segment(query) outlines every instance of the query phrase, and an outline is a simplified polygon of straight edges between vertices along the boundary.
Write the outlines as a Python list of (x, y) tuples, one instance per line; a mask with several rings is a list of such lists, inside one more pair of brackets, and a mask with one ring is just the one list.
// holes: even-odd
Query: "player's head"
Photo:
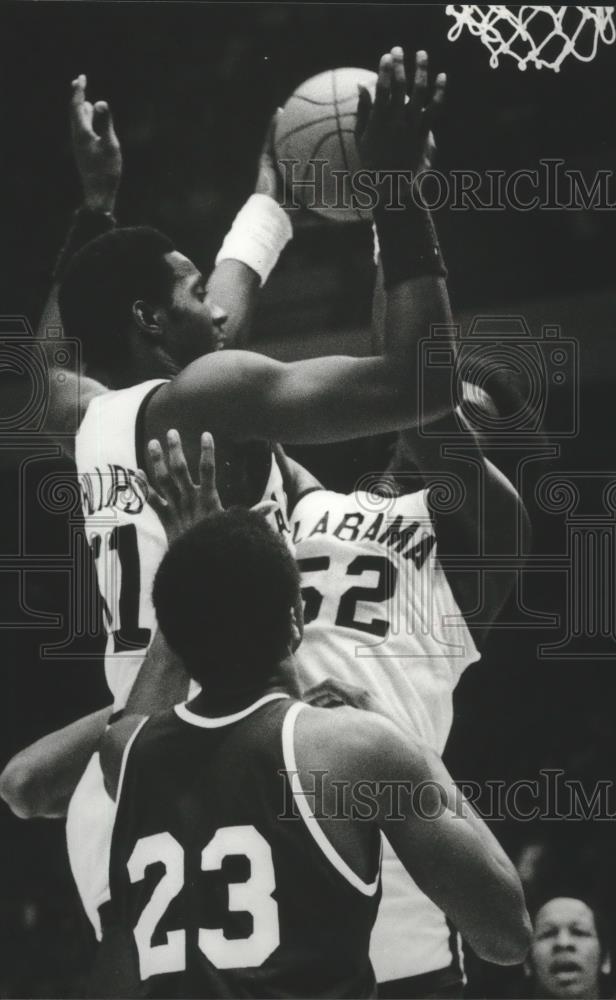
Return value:
[(533, 937), (526, 970), (532, 975), (535, 996), (549, 998), (570, 998), (574, 1000), (584, 1000), (601, 997), (601, 977), (610, 973), (610, 959), (602, 933), (597, 912), (585, 901), (576, 897), (560, 896), (549, 899), (538, 908), (533, 923)]
[(234, 508), (204, 519), (172, 544), (162, 561), (154, 581), (153, 600), (159, 625), (169, 645), (182, 659), (189, 673), (208, 691), (213, 688), (219, 691), (262, 688), (278, 673), (281, 662), (299, 637), (300, 623), (296, 620), (299, 601), (299, 575), (295, 561), (280, 536), (271, 529), (262, 514)]
[(222, 346), (222, 328), (226, 319), (224, 312), (209, 301), (203, 276), (192, 262), (177, 251), (168, 237), (149, 227), (115, 229), (91, 241), (75, 254), (67, 268), (59, 288), (59, 306), (65, 334), (81, 342), (85, 367), (89, 373), (103, 377), (116, 386), (152, 376), (173, 374), (197, 358)]

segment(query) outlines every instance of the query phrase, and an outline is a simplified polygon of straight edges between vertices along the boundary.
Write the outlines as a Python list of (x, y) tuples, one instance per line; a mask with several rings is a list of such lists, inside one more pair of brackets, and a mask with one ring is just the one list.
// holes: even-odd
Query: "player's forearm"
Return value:
[(224, 309), (228, 317), (225, 324), (225, 339), (227, 347), (238, 348), (245, 347), (249, 342), (253, 317), (258, 300), (261, 285), (259, 275), (250, 267), (239, 260), (231, 259), (224, 259), (217, 264), (208, 281), (208, 292), (214, 302)]
[(245, 348), (249, 339), (251, 326), (260, 288), (266, 283), (284, 248), (292, 237), (292, 228), (289, 218), (275, 198), (257, 190), (246, 202), (237, 214), (216, 258), (216, 266), (208, 281), (208, 291), (213, 301), (223, 307), (228, 316), (225, 326), (226, 347)]
[(509, 899), (511, 903), (511, 918), (517, 917), (513, 925), (523, 938), (526, 914), (524, 897), (518, 874), (512, 862), (485, 822), (476, 812), (453, 780), (441, 757), (434, 750), (426, 749), (426, 755), (434, 778), (442, 789), (447, 805), (456, 819), (460, 819), (480, 844), (482, 852), (487, 854), (491, 862), (495, 883), (495, 890), (498, 894), (498, 900)]
[(57, 298), (58, 286), (69, 262), (77, 251), (91, 240), (115, 227), (116, 223), (111, 211), (96, 210), (88, 207), (85, 203), (74, 213), (64, 242), (55, 265), (52, 277), (52, 284), (41, 315), (36, 334), (37, 339), (45, 339), (49, 329), (62, 327)]
[(299, 498), (307, 492), (314, 489), (322, 489), (322, 484), (309, 471), (287, 455), (281, 445), (275, 444), (274, 450), (283, 481), (283, 488), (287, 498), (288, 511), (292, 511)]
[[(421, 754), (414, 753), (417, 770), (411, 778), (416, 786), (418, 782), (431, 784), (439, 790), (443, 809), (447, 810), (443, 830), (435, 828), (435, 836), (444, 835), (449, 845), (446, 850), (443, 845), (434, 856), (435, 866), (445, 888), (442, 904), (448, 914), (482, 958), (500, 964), (515, 964), (522, 961), (528, 944), (529, 924), (522, 887), (514, 866), (501, 846), (482, 819), (478, 816), (455, 783), (439, 755), (429, 747), (421, 746)], [(447, 878), (443, 865), (451, 865), (451, 879)], [(469, 906), (469, 900), (478, 900), (477, 905)]]
[(163, 711), (184, 700), (188, 692), (189, 678), (179, 658), (170, 650), (161, 632), (157, 630), (132, 688), (124, 710), (125, 715), (150, 715), (159, 711)]
[[(386, 293), (384, 357), (392, 362), (398, 371), (403, 389), (416, 399), (416, 410), (408, 426), (427, 423), (447, 413), (452, 406), (451, 367), (430, 365), (426, 350), (432, 329), (435, 325), (450, 326), (452, 321), (445, 278), (435, 276), (421, 276), (397, 284)], [(450, 343), (446, 339), (442, 345), (443, 350), (448, 349)]]
[(55, 818), (64, 816), (71, 796), (92, 754), (97, 747), (111, 713), (111, 707), (106, 707), (40, 739), (14, 756), (5, 767), (0, 777), (0, 796), (19, 818)]
[(515, 869), (507, 855), (484, 821), (474, 810), (455, 782), (439, 754), (427, 744), (418, 741), (414, 732), (404, 728), (382, 702), (377, 707), (374, 703), (370, 706), (389, 719), (403, 735), (406, 744), (413, 752), (413, 772), (409, 777), (415, 785), (422, 783), (430, 783), (439, 789), (443, 805), (472, 829), (494, 861), (515, 885), (518, 880)]
[[(451, 404), (450, 370), (445, 366), (427, 366), (426, 346), (434, 327), (452, 328), (452, 317), (446, 279), (447, 274), (431, 214), (421, 204), (417, 195), (402, 212), (380, 207), (375, 212), (378, 262), (373, 301), (373, 341), (375, 348), (394, 361), (407, 378), (409, 393), (421, 385), (421, 410), (411, 425), (433, 419), (444, 412)], [(446, 349), (452, 345), (444, 337), (442, 347)]]
[(423, 829), (424, 850), (423, 866), (418, 866), (418, 884), (445, 912), (480, 957), (487, 961), (502, 965), (520, 964), (525, 958), (530, 942), (530, 922), (519, 877), (509, 862), (505, 865), (487, 850), (478, 830), (455, 814), (445, 813), (435, 822), (434, 829)]

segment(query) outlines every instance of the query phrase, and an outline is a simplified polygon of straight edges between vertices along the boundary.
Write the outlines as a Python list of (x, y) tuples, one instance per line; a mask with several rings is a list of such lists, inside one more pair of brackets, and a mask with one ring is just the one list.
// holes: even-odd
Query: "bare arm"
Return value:
[(189, 678), (180, 660), (167, 645), (161, 632), (157, 630), (130, 693), (122, 718), (109, 727), (101, 735), (98, 747), (106, 789), (111, 797), (115, 800), (124, 751), (131, 736), (144, 717), (167, 709), (185, 700), (188, 693)]
[[(523, 961), (530, 941), (530, 925), (521, 884), (514, 867), (483, 822), (471, 811), (442, 764), (435, 766), (435, 754), (404, 737), (395, 726), (376, 716), (364, 716), (369, 722), (374, 743), (357, 767), (357, 777), (370, 773), (373, 780), (381, 783), (383, 793), (378, 797), (378, 823), (400, 859), (420, 888), (446, 913), (480, 957), (498, 964), (516, 964)], [(390, 791), (392, 784), (407, 790), (398, 799), (403, 817), (392, 818)]]
[[(460, 608), (479, 641), (483, 639), (491, 623), (503, 606), (515, 582), (517, 570), (506, 563), (507, 555), (514, 559), (521, 550), (521, 540), (530, 535), (530, 523), (520, 496), (505, 475), (484, 456), (477, 437), (463, 419), (453, 412), (431, 426), (429, 436), (409, 430), (403, 434), (402, 455), (408, 456), (420, 469), (428, 488), (427, 502), (430, 507), (439, 549), (449, 584)], [(459, 491), (460, 501), (448, 511), (432, 500), (432, 482), (438, 498), (438, 481), (442, 473), (451, 478)], [(478, 568), (481, 572), (481, 606), (475, 575)], [(500, 557), (504, 567), (493, 567), (493, 557)], [(472, 625), (473, 612), (478, 612), (479, 625)], [(473, 572), (463, 569), (466, 557)], [(456, 558), (456, 562), (448, 566), (448, 557)], [(486, 566), (481, 565), (482, 559), (487, 557)]]
[(13, 757), (5, 767), (0, 777), (0, 795), (15, 814), (21, 818), (56, 818), (65, 816), (70, 798), (92, 754), (95, 750), (104, 731), (111, 713), (111, 707), (106, 707), (45, 736)]
[(93, 104), (86, 98), (86, 77), (82, 73), (72, 83), (72, 92), (70, 109), (70, 123), (73, 155), (79, 175), (83, 194), (82, 206), (73, 223), (55, 270), (54, 280), (40, 320), (37, 335), (38, 339), (44, 339), (49, 328), (61, 325), (57, 299), (58, 282), (62, 275), (63, 268), (72, 255), (89, 240), (113, 227), (115, 223), (113, 215), (122, 174), (122, 155), (119, 141), (115, 132), (110, 110), (106, 101), (98, 101)]
[[(403, 322), (407, 335), (405, 346), (385, 356), (365, 359), (338, 357), (305, 360), (286, 364), (246, 352), (224, 351), (197, 360), (155, 394), (147, 408), (146, 424), (148, 437), (160, 436), (168, 426), (176, 426), (187, 441), (193, 440), (203, 426), (208, 426), (214, 435), (237, 441), (258, 440), (282, 440), (295, 444), (325, 443), (399, 429), (417, 421), (417, 341), (427, 331), (409, 329), (401, 304), (407, 289), (396, 289), (389, 317)], [(431, 415), (437, 417), (446, 411), (449, 399), (449, 378), (445, 377), (430, 401)], [(431, 283), (438, 279), (422, 278), (408, 284)]]
[[(222, 508), (215, 481), (215, 449), (212, 436), (205, 431), (201, 436), (201, 450), (199, 466), (199, 484), (194, 483), (190, 477), (180, 437), (174, 428), (166, 433), (168, 460), (164, 455), (160, 442), (152, 439), (148, 446), (154, 489), (149, 489), (149, 501), (163, 524), (170, 545), (195, 523)], [(143, 717), (167, 709), (187, 698), (189, 686), (189, 677), (179, 658), (168, 646), (161, 631), (157, 630), (142, 664), (125, 706), (124, 716), (106, 731), (100, 742), (101, 765), (108, 793), (115, 799), (123, 755), (126, 745)]]
[[(427, 229), (425, 213), (408, 199), (398, 224), (391, 224), (396, 212), (388, 212), (386, 200), (379, 207), (390, 264), (386, 316), (385, 355), (366, 359), (331, 357), (285, 364), (270, 359), (224, 352), (196, 361), (151, 399), (146, 419), (148, 436), (159, 436), (168, 426), (177, 426), (188, 442), (206, 425), (215, 435), (236, 441), (281, 440), (299, 444), (335, 441), (403, 428), (417, 423), (419, 342), (428, 335), (430, 318), (446, 293), (442, 273), (442, 263)], [(374, 105), (362, 100), (358, 139), (361, 156), (369, 169), (415, 169), (422, 156), (429, 122), (428, 111), (442, 99), (445, 78), (438, 77), (432, 102), (427, 93), (427, 57), (423, 54), (407, 115), (404, 102), (406, 88), (402, 52), (396, 49), (382, 58)], [(450, 373), (439, 370), (431, 380), (428, 398), (424, 397), (424, 407), (431, 420), (445, 412), (450, 401)], [(409, 235), (418, 221), (420, 233), (409, 264)], [(422, 308), (409, 309), (412, 301), (423, 303)]]
[(282, 476), (284, 489), (288, 503), (288, 513), (292, 510), (301, 496), (312, 490), (324, 488), (318, 479), (303, 466), (286, 454), (281, 445), (275, 444), (274, 451)]
[[(249, 344), (252, 322), (261, 287), (260, 278), (254, 270), (238, 259), (221, 259), (208, 279), (208, 293), (213, 301), (219, 304), (226, 311), (225, 335), (227, 346), (231, 348), (245, 348)], [(279, 181), (273, 158), (273, 138), (278, 112), (271, 119), (259, 160), (255, 193), (266, 195), (277, 202), (279, 194)]]
[[(472, 430), (463, 413), (453, 411), (453, 396), (448, 412), (437, 421), (428, 421), (425, 410), (420, 425), (403, 429), (399, 435), (397, 453), (389, 471), (403, 472), (409, 462), (418, 468), (428, 487), (428, 506), (431, 498), (430, 485), (445, 474), (455, 483), (460, 492), (461, 502), (448, 512), (435, 503), (432, 512), (439, 549), (439, 555), (443, 556), (447, 578), (460, 609), (470, 619), (479, 602), (475, 574), (454, 565), (447, 566), (447, 556), (461, 557), (487, 555), (516, 556), (520, 549), (520, 540), (529, 536), (530, 524), (521, 498), (511, 483), (483, 454), (478, 436)], [(483, 640), (487, 629), (504, 604), (515, 582), (515, 569), (509, 567), (495, 571), (489, 564), (482, 572), (482, 605), (480, 613), (481, 625), (472, 627), (477, 641)], [(447, 289), (443, 282), (440, 296), (426, 297), (424, 288), (418, 286), (408, 302), (409, 311), (423, 314), (427, 327), (451, 325), (452, 320)], [(374, 336), (377, 343), (386, 345), (387, 335), (383, 327), (385, 311), (382, 269), (377, 269), (373, 307)], [(424, 388), (428, 389), (435, 372), (429, 368), (424, 373)], [(442, 392), (438, 385), (434, 391)]]
[[(73, 157), (79, 174), (83, 197), (81, 206), (75, 216), (55, 268), (53, 280), (37, 330), (36, 338), (44, 343), (49, 332), (62, 329), (57, 300), (58, 283), (69, 260), (84, 244), (115, 227), (114, 213), (122, 172), (122, 153), (107, 101), (91, 102), (86, 99), (86, 77), (81, 75), (72, 82), (70, 118)], [(49, 383), (50, 389), (45, 431), (74, 458), (74, 435), (93, 396), (108, 390), (102, 384), (67, 370), (57, 370), (50, 359)], [(226, 333), (229, 343), (246, 344), (260, 286), (258, 275), (239, 260), (229, 259), (220, 262), (211, 275), (208, 284), (211, 296), (227, 311)], [(270, 131), (259, 161), (256, 191), (276, 196), (276, 180), (269, 147)], [(54, 347), (57, 343), (55, 335), (49, 346)]]

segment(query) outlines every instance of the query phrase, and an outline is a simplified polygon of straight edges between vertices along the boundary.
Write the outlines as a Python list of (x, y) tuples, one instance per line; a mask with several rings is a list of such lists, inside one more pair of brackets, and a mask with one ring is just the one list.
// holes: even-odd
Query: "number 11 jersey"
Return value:
[[(76, 436), (76, 462), (87, 540), (95, 562), (105, 624), (108, 637), (105, 658), (106, 679), (114, 699), (114, 710), (123, 708), (156, 628), (151, 592), (156, 572), (167, 549), (167, 538), (159, 518), (147, 502), (147, 497), (137, 473), (144, 461), (139, 457), (144, 449), (143, 414), (150, 397), (166, 380), (156, 379), (95, 397), (89, 406)], [(272, 453), (270, 470), (261, 499), (276, 500), (279, 508), (267, 517), (275, 529), (288, 534), (285, 518), (286, 502), (280, 470)]]

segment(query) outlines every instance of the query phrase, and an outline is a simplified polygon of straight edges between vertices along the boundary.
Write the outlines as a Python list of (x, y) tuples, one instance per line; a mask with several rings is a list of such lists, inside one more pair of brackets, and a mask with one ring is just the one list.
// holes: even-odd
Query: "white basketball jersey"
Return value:
[[(464, 669), (480, 657), (438, 558), (436, 538), (423, 491), (391, 499), (363, 492), (346, 495), (316, 489), (300, 499), (290, 517), (292, 536), (301, 573), (305, 612), (304, 640), (296, 653), (304, 689), (331, 677), (367, 687), (385, 701), (397, 722), (442, 754), (453, 720), (453, 691)], [(386, 842), (383, 857), (383, 896), (371, 943), (371, 957), (379, 983), (442, 969), (451, 965), (450, 931), (443, 913), (420, 891)]]
[[(94, 557), (108, 636), (105, 657), (105, 674), (114, 702), (114, 711), (123, 708), (155, 631), (156, 621), (151, 595), (155, 574), (167, 549), (166, 534), (156, 513), (148, 504), (136, 472), (144, 463), (138, 459), (142, 445), (141, 417), (149, 396), (166, 380), (153, 380), (95, 397), (89, 405), (76, 437), (76, 461), (87, 539)], [(114, 807), (105, 790), (98, 755), (94, 755), (72, 798), (67, 817), (67, 839), (70, 862), (82, 902), (98, 933), (100, 929), (96, 909), (108, 896), (108, 866), (111, 829), (106, 829)], [(288, 537), (287, 506), (280, 469), (272, 454), (271, 468), (262, 499), (278, 501), (278, 509), (267, 516), (272, 526)]]

